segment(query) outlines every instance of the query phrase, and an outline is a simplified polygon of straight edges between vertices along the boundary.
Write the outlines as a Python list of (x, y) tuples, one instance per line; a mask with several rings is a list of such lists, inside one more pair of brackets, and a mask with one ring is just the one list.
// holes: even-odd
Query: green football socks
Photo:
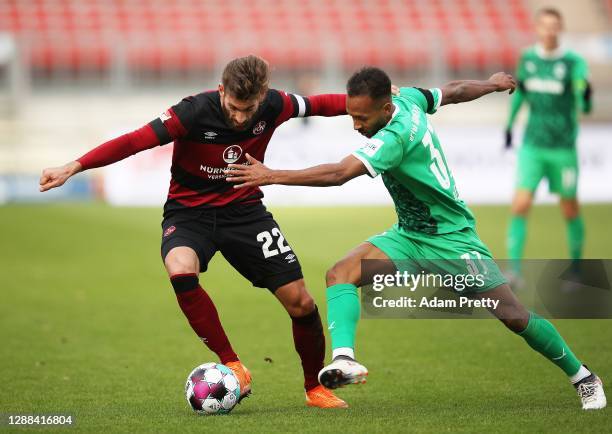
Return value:
[[(357, 287), (351, 284), (338, 284), (327, 288), (328, 322), (328, 329), (330, 333), (332, 342), (332, 349), (345, 348), (354, 349), (356, 329), (360, 314), (360, 305)], [(559, 367), (570, 377), (575, 376), (583, 364), (576, 357), (553, 325), (547, 320), (534, 313), (530, 313), (528, 325), (519, 335), (524, 338), (528, 345)]]
[(518, 334), (525, 339), (529, 346), (541, 354), (564, 371), (570, 377), (574, 376), (580, 369), (582, 365), (565, 342), (552, 323), (536, 314), (531, 312), (527, 328)]
[(332, 345), (332, 349), (343, 348), (349, 348), (354, 349), (355, 343), (356, 328), (360, 315), (360, 304), (357, 287), (352, 284), (337, 284), (327, 288), (326, 292), (327, 296), (327, 305), (328, 311), (327, 315), (328, 329), (331, 336)]
[[(520, 274), (520, 260), (522, 259), (526, 237), (526, 218), (522, 216), (513, 216), (510, 223), (507, 236), (507, 250), (508, 258), (513, 259), (513, 270)], [(567, 220), (567, 235), (569, 247), (570, 259), (581, 259), (584, 241), (584, 222), (581, 215), (573, 219)]]
[(526, 236), (526, 217), (516, 215), (512, 217), (508, 230), (507, 239), (508, 258), (512, 260), (512, 268), (515, 273), (520, 274), (521, 270), (521, 264), (520, 264), (523, 254)]
[(573, 219), (567, 220), (567, 234), (569, 247), (570, 259), (581, 259), (584, 239), (584, 223), (582, 218), (583, 217), (579, 216)]

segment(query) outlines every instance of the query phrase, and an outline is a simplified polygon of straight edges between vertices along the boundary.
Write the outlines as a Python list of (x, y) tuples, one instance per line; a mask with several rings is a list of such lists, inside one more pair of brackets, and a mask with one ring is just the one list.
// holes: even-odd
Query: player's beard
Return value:
[(226, 124), (232, 128), (233, 130), (241, 132), (246, 130), (252, 121), (253, 117), (249, 118), (246, 122), (240, 125), (237, 125), (231, 118), (223, 105), (222, 106), (222, 112), (223, 112)]
[(230, 125), (235, 131), (239, 131), (241, 132), (247, 130), (250, 123), (250, 120), (241, 125), (239, 125), (235, 124), (230, 118), (229, 123), (230, 121)]
[(381, 118), (373, 127), (367, 130), (361, 130), (358, 132), (368, 138), (370, 138), (374, 136), (378, 131), (385, 127), (388, 121), (387, 121), (383, 118)]

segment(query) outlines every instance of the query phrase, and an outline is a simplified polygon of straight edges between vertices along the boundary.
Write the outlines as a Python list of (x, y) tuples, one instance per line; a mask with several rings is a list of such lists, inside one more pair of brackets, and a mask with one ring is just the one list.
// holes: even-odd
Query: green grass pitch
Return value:
[[(292, 343), (289, 319), (277, 301), (265, 290), (253, 288), (217, 254), (201, 281), (214, 298), (233, 346), (254, 375), (254, 394), (228, 416), (198, 417), (187, 407), (183, 394), (184, 378), (195, 365), (216, 359), (196, 338), (181, 313), (160, 261), (160, 209), (114, 208), (98, 204), (40, 206), (6, 206), (1, 208), (0, 290), (0, 413), (75, 414), (75, 432), (512, 432), (609, 432), (612, 423), (611, 409), (592, 413), (581, 412), (576, 394), (562, 372), (493, 320), (362, 320), (358, 336), (358, 357), (371, 370), (368, 384), (338, 391), (352, 406), (347, 410), (322, 410), (305, 408), (299, 362)], [(301, 261), (308, 286), (324, 312), (324, 274), (327, 268), (363, 239), (388, 227), (395, 220), (392, 208), (281, 208), (272, 210)], [(612, 384), (612, 321), (570, 320), (554, 322), (576, 354), (589, 364), (608, 384)], [(533, 258), (566, 257), (565, 229), (557, 207), (537, 207), (530, 218), (527, 254)], [(612, 258), (611, 205), (584, 206), (587, 233), (586, 258)], [(477, 207), (478, 231), (497, 257), (504, 257), (503, 244), (508, 213), (507, 207)]]

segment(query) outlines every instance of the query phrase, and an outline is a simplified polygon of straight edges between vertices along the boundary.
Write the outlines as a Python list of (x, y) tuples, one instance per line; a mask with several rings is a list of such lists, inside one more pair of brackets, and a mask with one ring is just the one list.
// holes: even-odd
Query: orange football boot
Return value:
[(311, 407), (326, 408), (348, 408), (348, 404), (346, 402), (334, 395), (332, 391), (328, 389), (321, 385), (319, 385), (307, 391), (306, 392), (306, 405)]
[(248, 369), (239, 361), (235, 361), (226, 363), (226, 366), (232, 370), (238, 381), (240, 386), (240, 397), (238, 403), (251, 394), (251, 375)]

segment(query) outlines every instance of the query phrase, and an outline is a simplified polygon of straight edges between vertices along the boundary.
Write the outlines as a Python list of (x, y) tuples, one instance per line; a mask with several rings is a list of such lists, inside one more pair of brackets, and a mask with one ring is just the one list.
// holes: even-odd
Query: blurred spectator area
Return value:
[(257, 51), (279, 69), (320, 68), (331, 56), (343, 67), (350, 68), (364, 64), (378, 64), (400, 69), (429, 67), (433, 56), (441, 56), (440, 62), (453, 69), (486, 69), (490, 66), (512, 68), (519, 49), (530, 40), (532, 14), (526, 0), (0, 0), (0, 27), (16, 35), (20, 44), (27, 48), (27, 60), (38, 73), (52, 73), (56, 70), (85, 71), (105, 71), (117, 66), (154, 71), (213, 68), (216, 63), (239, 54)]
[(102, 76), (123, 84), (142, 73), (161, 78), (202, 71), (217, 72), (229, 58), (248, 53), (261, 54), (278, 70), (296, 70), (325, 71), (327, 81), (338, 79), (344, 71), (366, 64), (380, 65), (395, 71), (417, 71), (440, 80), (464, 71), (513, 70), (521, 48), (533, 41), (532, 19), (535, 10), (551, 3), (564, 12), (569, 32), (609, 33), (612, 20), (612, 0), (593, 0), (587, 1), (559, 0), (552, 2), (537, 0), (0, 0), (0, 31), (13, 35), (23, 62), (34, 78)]

